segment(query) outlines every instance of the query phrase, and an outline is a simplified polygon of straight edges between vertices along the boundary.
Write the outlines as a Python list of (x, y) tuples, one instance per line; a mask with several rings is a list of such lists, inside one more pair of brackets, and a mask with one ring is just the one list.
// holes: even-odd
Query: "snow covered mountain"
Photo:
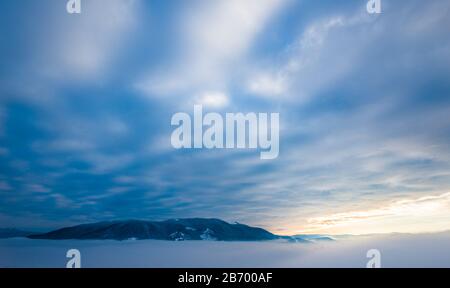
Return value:
[(94, 223), (65, 228), (43, 234), (32, 235), (28, 238), (35, 239), (42, 239), (61, 240), (66, 239), (89, 240), (126, 240), (133, 239), (140, 240), (147, 239), (176, 241), (191, 240), (226, 241), (257, 241), (278, 239), (279, 237), (261, 228), (251, 227), (240, 223), (231, 224), (218, 219), (205, 219), (195, 218), (193, 219), (175, 219), (163, 221), (141, 221), (135, 220)]

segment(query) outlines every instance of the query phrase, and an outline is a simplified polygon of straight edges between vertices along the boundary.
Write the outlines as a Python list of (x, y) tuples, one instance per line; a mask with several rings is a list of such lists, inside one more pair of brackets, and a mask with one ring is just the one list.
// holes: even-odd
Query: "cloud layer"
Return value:
[[(384, 1), (382, 15), (367, 15), (365, 3), (325, 1), (250, 0), (244, 1), (193, 1), (188, 4), (140, 1), (104, 0), (86, 1), (82, 15), (68, 15), (60, 1), (46, 0), (19, 6), (14, 0), (0, 3), (2, 16), (0, 53), (3, 64), (0, 71), (0, 226), (53, 227), (76, 223), (121, 218), (217, 217), (265, 227), (276, 233), (291, 234), (318, 229), (324, 232), (348, 233), (441, 230), (450, 228), (448, 213), (431, 203), (440, 203), (450, 189), (450, 81), (450, 41), (448, 34), (450, 4), (444, 1)], [(171, 117), (176, 112), (191, 112), (194, 104), (203, 104), (208, 111), (227, 112), (280, 112), (280, 157), (274, 161), (261, 161), (255, 151), (175, 151), (170, 147)], [(399, 201), (417, 201), (432, 212), (407, 220), (409, 212)], [(362, 215), (369, 220), (381, 213), (385, 222), (397, 219), (394, 225), (381, 225), (379, 221), (357, 226), (351, 222)], [(419, 199), (441, 199), (433, 202)]]

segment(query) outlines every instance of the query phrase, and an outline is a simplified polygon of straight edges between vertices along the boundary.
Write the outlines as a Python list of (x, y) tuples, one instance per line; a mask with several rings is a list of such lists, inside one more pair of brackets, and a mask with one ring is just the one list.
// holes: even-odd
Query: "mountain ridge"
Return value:
[(27, 238), (34, 239), (61, 240), (116, 240), (120, 241), (127, 240), (144, 240), (148, 239), (157, 240), (168, 240), (173, 241), (196, 240), (227, 241), (263, 241), (280, 239), (281, 237), (261, 228), (238, 223), (231, 224), (222, 220), (213, 218), (186, 218), (184, 219), (172, 219), (161, 221), (131, 220), (115, 221), (107, 221), (80, 225), (58, 229), (47, 233), (28, 235)]

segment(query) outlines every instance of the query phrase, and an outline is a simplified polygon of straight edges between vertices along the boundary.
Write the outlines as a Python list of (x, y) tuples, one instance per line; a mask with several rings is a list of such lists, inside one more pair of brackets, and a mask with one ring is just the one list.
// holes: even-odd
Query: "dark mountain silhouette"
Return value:
[(127, 240), (132, 239), (141, 240), (146, 239), (179, 241), (188, 240), (206, 240), (229, 241), (257, 241), (278, 239), (281, 238), (261, 228), (251, 227), (240, 223), (230, 224), (218, 219), (196, 219), (175, 219), (163, 221), (141, 221), (135, 220), (94, 223), (65, 228), (43, 234), (30, 235), (29, 238), (34, 239), (66, 240), (70, 239), (83, 240)]

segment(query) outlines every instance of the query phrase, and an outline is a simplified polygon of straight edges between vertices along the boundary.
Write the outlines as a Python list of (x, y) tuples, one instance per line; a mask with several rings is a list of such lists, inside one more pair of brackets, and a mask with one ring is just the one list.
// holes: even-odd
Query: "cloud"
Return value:
[(217, 92), (211, 91), (213, 92), (207, 92), (203, 93), (198, 97), (194, 100), (196, 105), (201, 105), (208, 108), (222, 108), (226, 107), (229, 103), (229, 98), (225, 93), (221, 92)]
[[(239, 269), (250, 268), (352, 268), (364, 269), (371, 258), (367, 258), (368, 251), (375, 248), (381, 252), (381, 268), (448, 268), (450, 264), (450, 233), (445, 233), (419, 234), (407, 234), (349, 237), (335, 241), (326, 241), (312, 244), (292, 243), (281, 241), (239, 242), (235, 243), (208, 241), (197, 243), (193, 241), (175, 242), (169, 241), (109, 241), (107, 245), (99, 245), (99, 241), (82, 241), (84, 257), (90, 260), (84, 266), (91, 268), (168, 268), (179, 267), (188, 268), (203, 267), (218, 268), (227, 267)], [(0, 252), (3, 256), (0, 260), (1, 267), (34, 268), (51, 267), (57, 268), (61, 267), (61, 255), (65, 255), (68, 247), (79, 247), (81, 241), (74, 241), (68, 240), (61, 244), (56, 246), (54, 241), (36, 241), (20, 239), (16, 240), (12, 239), (5, 242), (0, 248)], [(4, 219), (0, 213), (0, 222)]]
[[(447, 1), (386, 1), (386, 12), (378, 16), (365, 13), (365, 4), (304, 1), (294, 4), (288, 1), (216, 1), (194, 2), (190, 5), (160, 5), (116, 0), (101, 11), (86, 6), (82, 17), (44, 9), (49, 21), (26, 29), (6, 24), (8, 34), (28, 38), (27, 45), (14, 38), (1, 44), (9, 48), (1, 60), (20, 59), (26, 64), (12, 63), (0, 69), (2, 95), (0, 118), (0, 130), (16, 132), (2, 138), (2, 147), (8, 151), (0, 163), (0, 177), (18, 191), (0, 199), (1, 212), (18, 216), (42, 217), (36, 223), (54, 219), (88, 221), (121, 218), (218, 217), (264, 227), (278, 233), (301, 233), (309, 219), (339, 214), (345, 211), (371, 211), (385, 208), (388, 202), (444, 194), (450, 187), (448, 80), (449, 55)], [(193, 104), (202, 104), (220, 112), (280, 112), (280, 158), (262, 164), (254, 151), (215, 150), (175, 151), (170, 145), (170, 119), (175, 111), (192, 111)], [(399, 220), (393, 225), (366, 225), (376, 231), (438, 229), (448, 222), (443, 214), (441, 219), (424, 217), (435, 223)], [(27, 184), (39, 184), (50, 193), (38, 193), (27, 190)], [(29, 51), (30, 47), (36, 50), (26, 57), (11, 52)], [(141, 29), (134, 30), (134, 23), (143, 17)], [(365, 231), (363, 227), (349, 227), (347, 231)], [(62, 24), (62, 28), (48, 28), (53, 22)], [(154, 28), (162, 33), (150, 33), (147, 29)], [(65, 196), (52, 198), (53, 193)], [(85, 51), (77, 56), (76, 49)], [(131, 36), (139, 41), (127, 41)], [(77, 218), (78, 213), (89, 217)], [(118, 193), (129, 188), (129, 193)]]
[[(356, 14), (354, 15), (337, 15), (327, 16), (323, 19), (316, 20), (305, 28), (301, 36), (287, 47), (280, 54), (283, 60), (271, 61), (266, 66), (253, 68), (248, 76), (247, 85), (248, 91), (254, 95), (299, 102), (303, 102), (312, 98), (340, 79), (344, 78), (354, 68), (352, 63), (357, 63), (359, 52), (365, 43), (365, 39), (348, 31), (357, 27), (363, 30), (366, 25), (371, 23), (364, 14)], [(355, 42), (355, 36), (360, 40)], [(333, 36), (339, 34), (339, 38)]]
[[(398, 221), (398, 218), (408, 217), (408, 221), (429, 223), (433, 219), (445, 220), (440, 223), (440, 228), (436, 229), (436, 225), (431, 225), (427, 228), (432, 231), (448, 229), (450, 222), (450, 215), (445, 211), (450, 211), (450, 192), (445, 194), (420, 197), (416, 199), (409, 199), (399, 200), (378, 208), (361, 211), (352, 211), (308, 219), (309, 225), (304, 229), (311, 231), (333, 230), (340, 226), (365, 226), (363, 225), (371, 226), (371, 231), (375, 231), (377, 225), (388, 225), (394, 221)], [(397, 226), (396, 230), (387, 232), (403, 232), (398, 230), (403, 226)]]
[(114, 154), (92, 153), (88, 153), (81, 156), (82, 160), (83, 159), (92, 165), (92, 173), (105, 173), (125, 168), (132, 163), (135, 159), (136, 155), (130, 153), (126, 154)]
[(52, 190), (48, 188), (43, 185), (39, 184), (27, 184), (25, 189), (32, 193), (44, 193), (44, 194), (52, 192), (50, 191)]
[(1, 147), (0, 148), (0, 156), (4, 156), (2, 157), (9, 155), (9, 150), (5, 148)]
[[(88, 165), (84, 169), (93, 173), (104, 173), (125, 167), (133, 162), (136, 158), (137, 151), (122, 153), (112, 152), (110, 148), (118, 143), (121, 139), (127, 139), (130, 130), (127, 123), (117, 116), (103, 115), (81, 116), (64, 106), (59, 109), (52, 110), (46, 115), (45, 119), (39, 122), (39, 127), (53, 136), (32, 142), (30, 146), (33, 151), (41, 156), (45, 156), (49, 161), (43, 160), (42, 163), (51, 164), (45, 166), (67, 168), (71, 162), (80, 161)], [(67, 155), (59, 161), (55, 161), (50, 158), (55, 157), (62, 158), (61, 155)]]
[[(139, 10), (140, 0), (94, 0), (83, 3), (83, 14), (76, 15), (68, 14), (65, 9), (65, 3), (58, 3), (52, 0), (44, 0), (37, 3), (27, 3), (26, 8), (13, 5), (4, 5), (1, 10), (14, 15), (17, 14), (28, 21), (23, 21), (11, 27), (2, 27), (2, 34), (4, 38), (1, 49), (6, 51), (4, 56), (17, 59), (11, 68), (1, 74), (1, 90), (5, 100), (23, 100), (27, 103), (47, 107), (62, 103), (61, 98), (68, 97), (58, 89), (66, 85), (90, 85), (102, 83), (116, 71), (115, 66), (121, 58), (129, 42), (132, 34), (139, 20)], [(23, 34), (25, 37), (16, 37)]]
[(286, 0), (249, 0), (241, 1), (235, 0), (227, 1), (222, 0), (218, 1), (201, 1), (186, 13), (182, 13), (182, 17), (178, 24), (179, 28), (177, 38), (175, 42), (177, 46), (182, 48), (176, 57), (175, 63), (168, 64), (169, 68), (165, 67), (162, 71), (154, 71), (137, 82), (136, 87), (150, 96), (181, 94), (191, 93), (195, 94), (204, 89), (226, 89), (231, 71), (235, 70), (235, 65), (242, 65), (243, 58), (251, 47), (255, 39), (271, 18), (286, 4)]
[(72, 201), (65, 196), (61, 194), (52, 194), (51, 196), (54, 200), (58, 208), (65, 208), (69, 207), (74, 206), (74, 205), (73, 201)]
[(0, 191), (10, 191), (12, 188), (7, 181), (0, 180)]
[(286, 81), (283, 76), (279, 74), (275, 75), (262, 74), (260, 75), (255, 75), (250, 81), (248, 89), (252, 94), (264, 96), (277, 96), (283, 94), (286, 90)]
[(83, 13), (79, 15), (71, 15), (57, 16), (49, 21), (47, 25), (56, 25), (57, 29), (44, 28), (54, 33), (43, 33), (39, 36), (48, 35), (43, 39), (39, 39), (42, 44), (41, 49), (35, 49), (36, 56), (44, 60), (40, 69), (44, 75), (61, 80), (65, 79), (84, 80), (91, 81), (105, 74), (122, 47), (125, 40), (137, 21), (139, 0), (97, 0), (83, 2)]
[(61, 140), (49, 141), (44, 143), (38, 142), (33, 145), (34, 149), (39, 152), (44, 149), (48, 151), (56, 152), (79, 151), (83, 152), (94, 148), (93, 144), (85, 140), (81, 139), (65, 139)]
[(4, 125), (6, 124), (4, 124), (6, 116), (6, 112), (4, 108), (4, 107), (1, 106), (2, 103), (0, 103), (0, 137), (4, 136), (4, 128), (5, 130)]
[(233, 61), (238, 57), (242, 56), (249, 48), (258, 33), (260, 33), (272, 15), (284, 4), (282, 0), (249, 0), (241, 1), (233, 0), (231, 1), (218, 1), (213, 3), (209, 3), (201, 7), (192, 14), (187, 14), (187, 20), (185, 24), (186, 30), (184, 33), (186, 39), (184, 40), (190, 47), (188, 48), (190, 56), (194, 56), (193, 61), (204, 77), (212, 71), (216, 70), (217, 65), (222, 66), (229, 61)]

